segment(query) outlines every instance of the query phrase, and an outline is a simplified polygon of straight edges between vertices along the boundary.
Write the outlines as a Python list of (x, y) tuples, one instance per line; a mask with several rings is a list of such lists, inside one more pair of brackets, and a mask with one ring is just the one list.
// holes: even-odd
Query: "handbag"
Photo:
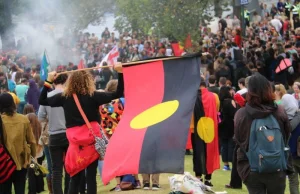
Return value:
[(96, 150), (99, 154), (102, 159), (104, 159), (107, 145), (108, 143), (108, 139), (104, 133), (103, 132), (101, 128), (100, 127), (100, 132), (102, 137), (100, 137), (96, 135), (95, 134), (91, 124), (90, 123), (87, 118), (86, 115), (83, 110), (80, 103), (77, 95), (75, 94), (73, 94), (73, 97), (78, 109), (86, 124), (89, 130), (94, 137), (95, 142), (94, 145), (94, 146)]
[(31, 155), (31, 164), (28, 166), (33, 169), (36, 176), (39, 176), (42, 172), (42, 175), (48, 175), (49, 173), (48, 169), (42, 165), (40, 165)]
[(0, 184), (4, 183), (6, 181), (11, 177), (13, 173), (16, 169), (16, 165), (11, 157), (8, 152), (4, 145), (3, 129), (3, 125), (2, 120), (0, 115), (0, 135), (1, 139), (0, 146)]

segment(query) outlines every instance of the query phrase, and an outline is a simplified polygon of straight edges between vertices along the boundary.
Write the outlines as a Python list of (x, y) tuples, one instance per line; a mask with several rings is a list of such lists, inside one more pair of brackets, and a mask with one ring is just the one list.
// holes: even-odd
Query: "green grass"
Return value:
[[(214, 191), (227, 191), (228, 194), (246, 194), (248, 193), (246, 188), (243, 184), (243, 190), (225, 189), (224, 185), (229, 183), (230, 179), (230, 171), (228, 171), (218, 170), (213, 173), (212, 180), (213, 185), (214, 183)], [(129, 191), (126, 192), (124, 191), (120, 193), (124, 194), (145, 194), (149, 193), (162, 194), (168, 194), (170, 191), (170, 187), (168, 181), (168, 176), (173, 176), (169, 174), (161, 174), (160, 179), (160, 184), (162, 188), (160, 191), (154, 191), (156, 192), (139, 190)], [(97, 180), (98, 184), (98, 193), (105, 194), (110, 194), (115, 192), (109, 192), (109, 190), (113, 188), (115, 185), (115, 181), (113, 181), (107, 186), (103, 186), (99, 176), (99, 179)], [(192, 168), (193, 168), (192, 160), (192, 156), (186, 156), (185, 163), (185, 171), (190, 172), (193, 174)], [(286, 194), (290, 193), (289, 192), (288, 185), (288, 181), (287, 183)], [(48, 194), (48, 192), (44, 192), (40, 194)], [(45, 180), (45, 189), (47, 189), (46, 182)], [(140, 175), (140, 180), (142, 181), (141, 177)]]

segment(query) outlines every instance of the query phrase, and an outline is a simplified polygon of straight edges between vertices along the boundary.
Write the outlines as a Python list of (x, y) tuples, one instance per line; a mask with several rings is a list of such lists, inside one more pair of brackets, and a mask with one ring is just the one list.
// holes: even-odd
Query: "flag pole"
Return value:
[[(140, 64), (145, 63), (147, 63), (161, 61), (172, 60), (181, 58), (183, 57), (167, 57), (169, 58), (164, 58), (148, 60), (138, 61), (130, 62), (126, 63), (122, 63), (122, 66), (127, 66)], [(104, 68), (108, 68), (115, 67), (111, 65), (109, 66), (102, 66), (90, 68), (81, 69), (70, 71), (63, 72), (56, 74), (58, 75), (72, 73), (82, 71), (94, 70)]]

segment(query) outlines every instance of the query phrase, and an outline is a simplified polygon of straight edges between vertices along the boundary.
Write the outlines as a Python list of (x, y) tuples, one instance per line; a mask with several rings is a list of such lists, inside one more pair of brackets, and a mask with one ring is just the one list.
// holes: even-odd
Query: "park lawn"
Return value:
[[(246, 194), (248, 193), (244, 185), (242, 190), (225, 189), (225, 184), (228, 184), (230, 180), (230, 171), (216, 170), (218, 171), (215, 171), (212, 177), (212, 182), (214, 186), (213, 190), (218, 191), (227, 191), (228, 194)], [(149, 191), (139, 190), (125, 191), (119, 192), (117, 193), (128, 194), (145, 194), (149, 193), (162, 194), (167, 194), (170, 192), (170, 188), (168, 180), (168, 176), (173, 176), (169, 174), (162, 174), (160, 177), (160, 182), (162, 189), (159, 191)], [(107, 186), (103, 186), (99, 176), (98, 183), (98, 193), (101, 194), (107, 194), (116, 193), (114, 192), (110, 192), (109, 190), (113, 188), (115, 185), (115, 181), (113, 181)], [(185, 163), (186, 171), (189, 172), (193, 173), (192, 166), (193, 168), (192, 160), (192, 156), (186, 156), (185, 161)], [(287, 184), (287, 188), (285, 193), (288, 194), (289, 192), (288, 185), (288, 181)], [(48, 192), (44, 192), (40, 194), (48, 194)], [(45, 189), (47, 189), (46, 182), (45, 180)], [(140, 180), (142, 181), (141, 177), (140, 175)], [(221, 168), (223, 167), (221, 163)]]

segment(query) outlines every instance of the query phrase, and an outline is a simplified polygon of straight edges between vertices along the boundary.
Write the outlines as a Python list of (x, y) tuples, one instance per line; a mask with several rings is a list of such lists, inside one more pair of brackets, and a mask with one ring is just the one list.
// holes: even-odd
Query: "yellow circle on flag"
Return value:
[(211, 143), (213, 140), (215, 136), (214, 125), (214, 120), (208, 117), (202, 117), (198, 122), (197, 127), (197, 131), (200, 138), (206, 143)]
[(161, 122), (167, 119), (173, 115), (177, 110), (179, 106), (179, 101), (177, 100), (173, 100), (175, 101), (169, 101), (159, 104), (156, 105), (146, 110), (138, 115), (134, 118), (132, 120), (130, 123), (131, 128), (136, 129), (143, 129)]

